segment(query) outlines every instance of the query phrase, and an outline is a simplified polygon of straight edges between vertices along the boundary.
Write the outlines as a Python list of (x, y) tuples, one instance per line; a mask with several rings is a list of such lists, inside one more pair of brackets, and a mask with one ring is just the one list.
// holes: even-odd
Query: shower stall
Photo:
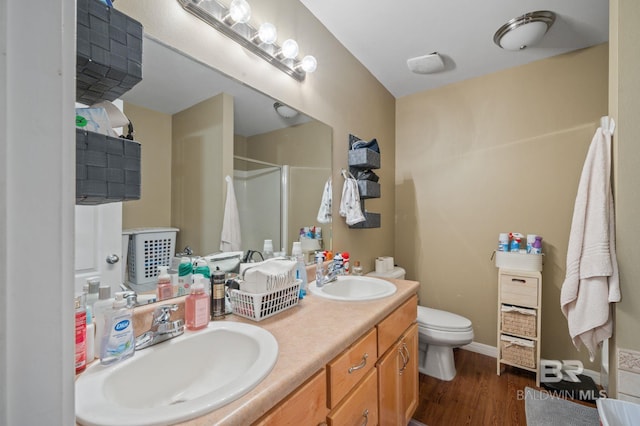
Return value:
[[(293, 241), (298, 241), (300, 228), (317, 224), (316, 218), (325, 182), (332, 172), (329, 168), (292, 166), (275, 164), (240, 156), (234, 156), (234, 184), (240, 220), (241, 236), (241, 251), (254, 250), (262, 251), (264, 239), (272, 239), (274, 251), (283, 251), (290, 254)], [(329, 237), (330, 230), (328, 227), (325, 231), (325, 239)]]

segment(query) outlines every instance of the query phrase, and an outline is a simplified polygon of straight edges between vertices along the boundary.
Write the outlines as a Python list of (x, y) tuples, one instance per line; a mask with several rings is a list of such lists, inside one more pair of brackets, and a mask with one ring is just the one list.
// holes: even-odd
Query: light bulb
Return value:
[(276, 28), (273, 24), (269, 23), (264, 23), (260, 25), (258, 32), (258, 36), (261, 42), (267, 44), (272, 44), (276, 42), (277, 38), (277, 32)]
[(293, 59), (297, 56), (298, 52), (298, 45), (296, 41), (292, 39), (288, 39), (283, 42), (281, 49), (281, 52), (284, 57), (288, 59)]
[(308, 73), (311, 73), (315, 71), (317, 67), (317, 61), (315, 57), (310, 55), (305, 55), (301, 61), (301, 69)]
[(229, 7), (229, 15), (232, 20), (237, 23), (246, 23), (250, 20), (251, 16), (251, 8), (246, 0), (233, 0)]

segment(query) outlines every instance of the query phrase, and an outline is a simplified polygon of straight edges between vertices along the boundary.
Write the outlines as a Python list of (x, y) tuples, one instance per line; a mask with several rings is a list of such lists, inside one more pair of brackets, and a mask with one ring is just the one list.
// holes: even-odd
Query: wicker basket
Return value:
[(513, 364), (534, 369), (536, 368), (536, 343), (537, 342), (508, 336), (501, 336), (501, 349), (502, 359)]
[(501, 314), (501, 328), (503, 332), (528, 337), (537, 337), (537, 311), (533, 309), (519, 308), (508, 306), (503, 306)]
[(291, 285), (271, 292), (263, 293), (248, 293), (238, 290), (231, 290), (231, 296), (232, 312), (237, 315), (256, 321), (260, 321), (292, 307), (298, 304), (299, 298), (299, 291), (301, 280), (297, 280)]

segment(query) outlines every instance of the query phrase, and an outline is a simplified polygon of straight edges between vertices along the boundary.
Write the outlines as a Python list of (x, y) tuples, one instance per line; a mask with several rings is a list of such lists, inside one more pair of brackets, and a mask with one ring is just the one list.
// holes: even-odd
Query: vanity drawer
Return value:
[(377, 350), (376, 345), (377, 337), (376, 328), (373, 328), (349, 348), (336, 358), (327, 364), (329, 408), (334, 408), (340, 401), (368, 372), (374, 368), (377, 360)]
[(329, 426), (356, 425), (378, 425), (378, 395), (376, 370), (372, 369), (367, 375), (361, 384), (354, 389), (341, 403), (337, 408), (330, 412), (327, 418)]
[(521, 306), (538, 307), (538, 288), (539, 282), (538, 278), (525, 276), (502, 274), (500, 277), (500, 282), (501, 302)]
[(417, 318), (417, 296), (414, 295), (388, 316), (377, 325), (378, 333), (378, 354), (382, 355), (392, 346), (412, 323), (416, 322)]

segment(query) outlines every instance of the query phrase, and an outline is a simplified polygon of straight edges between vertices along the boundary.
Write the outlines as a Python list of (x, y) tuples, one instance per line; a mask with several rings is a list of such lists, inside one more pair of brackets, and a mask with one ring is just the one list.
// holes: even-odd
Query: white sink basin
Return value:
[(321, 287), (317, 286), (314, 280), (309, 286), (310, 291), (314, 294), (328, 299), (344, 301), (366, 301), (378, 299), (393, 295), (397, 289), (393, 283), (382, 279), (362, 276), (338, 276), (336, 281), (328, 283)]
[(76, 381), (75, 390), (76, 420), (83, 425), (123, 426), (128, 425), (165, 425), (194, 418), (228, 404), (251, 390), (269, 374), (278, 357), (278, 344), (272, 334), (262, 328), (247, 324), (231, 322), (211, 322), (207, 329), (194, 332), (187, 331), (183, 335), (137, 352), (133, 357), (114, 365), (103, 367), (98, 363), (89, 367)]

